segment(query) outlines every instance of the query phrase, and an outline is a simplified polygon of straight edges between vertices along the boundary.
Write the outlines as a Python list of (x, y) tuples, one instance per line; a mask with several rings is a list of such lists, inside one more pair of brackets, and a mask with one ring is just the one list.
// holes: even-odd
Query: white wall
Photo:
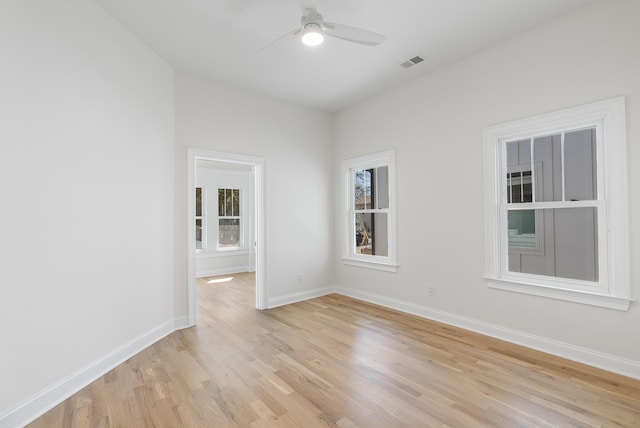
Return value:
[[(255, 219), (254, 213), (255, 209), (254, 176), (250, 166), (247, 171), (237, 170), (212, 169), (206, 167), (196, 166), (196, 186), (203, 188), (204, 202), (204, 224), (205, 246), (204, 250), (196, 254), (196, 277), (203, 277), (242, 272), (255, 271), (255, 254), (252, 243), (256, 241), (253, 232)], [(220, 189), (240, 189), (240, 194), (241, 228), (240, 245), (238, 249), (232, 248), (218, 249), (218, 191)]]
[[(187, 147), (264, 157), (265, 161), (266, 235), (266, 280), (268, 304), (272, 306), (298, 298), (328, 291), (333, 279), (332, 232), (331, 117), (327, 114), (281, 102), (179, 72), (176, 79), (176, 199), (175, 224), (176, 279), (175, 309), (178, 317), (187, 316), (187, 281), (186, 258), (187, 251), (186, 182)], [(297, 274), (302, 274), (303, 282), (297, 283)]]
[[(124, 346), (164, 326), (173, 327), (173, 130), (173, 70), (92, 2), (81, 0), (8, 0), (0, 4), (0, 248), (0, 426), (14, 426), (22, 416), (38, 409), (32, 400), (40, 393)], [(5, 417), (10, 410), (19, 411), (10, 418)]]
[[(640, 337), (635, 330), (640, 324), (640, 304), (634, 303), (627, 312), (606, 309), (490, 289), (484, 283), (482, 127), (621, 95), (627, 96), (628, 149), (631, 219), (640, 217), (640, 175), (640, 55), (638, 51), (640, 2), (632, 0), (598, 3), (413, 82), (404, 85), (337, 114), (335, 120), (334, 177), (339, 178), (339, 165), (343, 159), (393, 148), (397, 149), (399, 272), (392, 274), (346, 266), (337, 260), (336, 278), (342, 291), (380, 302), (467, 323), (471, 327), (484, 327), (553, 347), (578, 355), (585, 355), (624, 367), (640, 377)], [(631, 260), (637, 260), (640, 243), (640, 226), (631, 220)], [(636, 296), (639, 292), (640, 264), (635, 263), (632, 274)], [(335, 248), (339, 256), (345, 229), (336, 227)], [(337, 226), (341, 216), (340, 199), (335, 197), (335, 218)], [(340, 195), (340, 181), (336, 179), (333, 193)], [(436, 297), (428, 297), (428, 287), (436, 287)]]

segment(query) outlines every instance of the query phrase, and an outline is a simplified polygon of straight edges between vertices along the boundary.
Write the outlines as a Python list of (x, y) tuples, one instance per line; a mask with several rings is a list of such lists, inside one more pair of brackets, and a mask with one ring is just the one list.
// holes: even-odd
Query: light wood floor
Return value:
[(333, 295), (262, 312), (254, 310), (254, 276), (240, 273), (230, 282), (208, 284), (206, 280), (198, 281), (199, 323), (195, 328), (178, 331), (141, 352), (32, 423), (29, 427), (345, 427), (602, 427), (640, 427), (640, 382), (486, 337), (340, 296)]

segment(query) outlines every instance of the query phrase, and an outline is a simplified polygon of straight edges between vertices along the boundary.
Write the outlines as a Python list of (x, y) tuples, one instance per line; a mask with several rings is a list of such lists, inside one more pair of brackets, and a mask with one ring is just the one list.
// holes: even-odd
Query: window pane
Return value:
[(373, 168), (368, 170), (356, 170), (354, 173), (354, 192), (355, 208), (356, 210), (363, 209), (371, 209), (373, 201), (371, 192), (372, 188), (372, 178)]
[(218, 189), (218, 215), (221, 216), (225, 216), (225, 189)]
[(233, 210), (233, 197), (232, 190), (230, 189), (225, 189), (225, 216), (232, 216)]
[(388, 222), (386, 213), (355, 213), (355, 254), (362, 254), (384, 256), (388, 256)]
[(239, 189), (234, 189), (232, 190), (233, 196), (233, 213), (230, 215), (236, 216), (240, 216), (240, 202)]
[(199, 250), (203, 249), (203, 240), (202, 238), (203, 236), (202, 219), (196, 219), (195, 229), (196, 239), (196, 249)]
[(365, 171), (365, 190), (368, 200), (366, 200), (366, 208), (370, 209), (375, 208), (375, 192), (374, 183), (375, 185), (374, 176), (374, 169), (369, 169)]
[(596, 176), (596, 146), (595, 129), (588, 129), (565, 133), (565, 159), (564, 163), (565, 173), (565, 199), (568, 201), (587, 200), (596, 200), (596, 188), (597, 183)]
[(527, 171), (513, 172), (507, 174), (507, 203), (518, 203), (533, 202), (532, 195), (533, 188), (532, 187), (532, 171), (528, 170)]
[(533, 202), (533, 186), (532, 181), (533, 175), (531, 161), (530, 140), (518, 141), (506, 143), (507, 159), (506, 194), (508, 203), (518, 203)]
[(508, 211), (508, 244), (510, 248), (528, 248), (535, 249), (537, 245), (535, 225), (535, 210), (517, 210), (517, 211)]
[(218, 247), (235, 247), (240, 246), (240, 219), (219, 219), (219, 226)]
[(354, 173), (354, 209), (358, 210), (359, 209), (364, 209), (364, 171), (360, 170), (356, 170)]
[(541, 175), (536, 178), (537, 195), (536, 202), (547, 201), (562, 201), (562, 165), (561, 134), (554, 135), (536, 138), (534, 142), (534, 162), (536, 166), (536, 171)]
[[(508, 267), (509, 271), (564, 278), (598, 282), (598, 251), (597, 232), (598, 226), (597, 209), (592, 207), (584, 208), (570, 208), (509, 211), (509, 242)], [(527, 249), (527, 244), (534, 242), (543, 242), (543, 247), (533, 251)], [(531, 215), (532, 210), (540, 217), (542, 227), (536, 230), (536, 220), (535, 215)]]
[(368, 209), (389, 208), (389, 196), (388, 167), (386, 166), (363, 170), (358, 170), (354, 171), (354, 184), (355, 210)]
[(202, 216), (202, 188), (198, 187), (196, 187), (195, 192), (195, 197), (196, 205), (195, 210), (198, 217)]
[(375, 177), (377, 200), (377, 208), (385, 209), (389, 207), (389, 192), (388, 171), (388, 167), (386, 166), (375, 168)]
[(506, 143), (507, 159), (507, 166), (511, 167), (519, 165), (528, 166), (530, 167), (526, 168), (530, 170), (531, 158), (530, 139), (523, 140)]

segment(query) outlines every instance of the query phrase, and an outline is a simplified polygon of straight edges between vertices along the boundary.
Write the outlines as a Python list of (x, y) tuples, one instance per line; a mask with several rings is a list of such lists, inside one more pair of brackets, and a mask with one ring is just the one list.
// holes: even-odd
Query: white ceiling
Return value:
[[(387, 35), (386, 41), (376, 47), (364, 46), (329, 37), (322, 46), (314, 48), (305, 47), (293, 36), (260, 52), (261, 48), (300, 25), (301, 4), (311, 5), (314, 0), (94, 0), (175, 67), (231, 85), (244, 88), (298, 104), (332, 112), (340, 110), (366, 98), (526, 31), (594, 1), (586, 0), (316, 0), (317, 10), (329, 21), (366, 29)], [(407, 69), (398, 65), (417, 55), (423, 56), (426, 61)]]

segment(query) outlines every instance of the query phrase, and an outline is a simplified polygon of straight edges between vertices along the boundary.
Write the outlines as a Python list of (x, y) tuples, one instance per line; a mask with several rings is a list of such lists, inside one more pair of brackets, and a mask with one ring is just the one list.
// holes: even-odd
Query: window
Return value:
[(195, 187), (195, 205), (196, 203), (195, 212), (195, 225), (196, 247), (196, 251), (204, 250), (205, 246), (205, 241), (203, 238), (206, 236), (204, 232), (203, 200), (203, 187)]
[(218, 189), (218, 248), (235, 248), (240, 247), (241, 237), (240, 189)]
[(395, 154), (393, 150), (381, 153), (347, 160), (343, 163), (343, 178), (345, 193), (345, 215), (346, 231), (344, 263), (359, 266), (395, 272), (397, 268), (396, 260), (395, 227), (395, 197), (394, 193), (395, 173)]
[(612, 308), (626, 310), (630, 301), (630, 266), (629, 262), (625, 123), (624, 97), (486, 128), (485, 143), (486, 278), (490, 287)]

